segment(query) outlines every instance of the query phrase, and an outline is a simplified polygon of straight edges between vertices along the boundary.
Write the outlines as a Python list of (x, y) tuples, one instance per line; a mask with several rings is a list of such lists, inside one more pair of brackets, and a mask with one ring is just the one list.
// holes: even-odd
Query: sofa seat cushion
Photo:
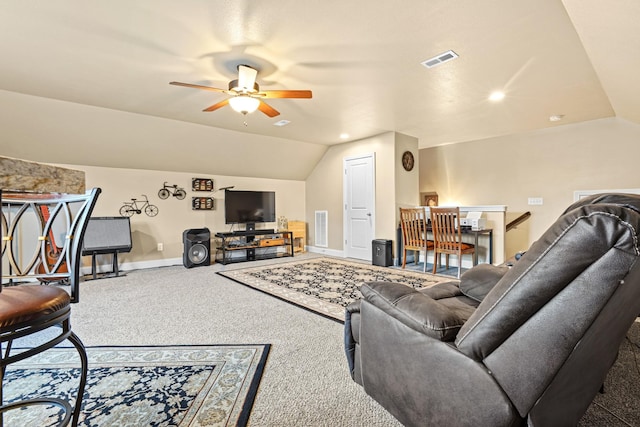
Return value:
[(426, 289), (416, 290), (403, 284), (384, 282), (368, 282), (361, 287), (361, 291), (366, 302), (370, 303), (415, 330), (436, 339), (443, 341), (453, 341), (461, 327), (474, 311), (478, 303), (462, 294), (459, 289), (456, 282), (445, 282)]

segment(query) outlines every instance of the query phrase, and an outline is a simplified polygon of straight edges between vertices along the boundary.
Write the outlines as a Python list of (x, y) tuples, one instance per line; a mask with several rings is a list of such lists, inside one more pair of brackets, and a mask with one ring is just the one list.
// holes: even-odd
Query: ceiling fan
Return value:
[(263, 99), (286, 98), (312, 98), (312, 92), (309, 90), (274, 90), (260, 91), (259, 86), (256, 82), (257, 70), (246, 65), (238, 65), (238, 79), (229, 82), (229, 86), (227, 90), (212, 87), (172, 81), (170, 84), (175, 85), (217, 92), (222, 92), (232, 96), (231, 97), (210, 106), (202, 111), (209, 112), (214, 111), (228, 104), (236, 111), (245, 115), (253, 112), (257, 109), (270, 117), (274, 117), (280, 114), (278, 111), (263, 101)]

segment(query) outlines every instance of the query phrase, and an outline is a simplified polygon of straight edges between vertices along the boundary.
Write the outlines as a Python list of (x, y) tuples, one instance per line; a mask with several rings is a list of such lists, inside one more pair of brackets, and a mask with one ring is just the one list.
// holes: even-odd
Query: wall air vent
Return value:
[(320, 247), (328, 247), (328, 211), (315, 211), (315, 246)]
[(454, 51), (450, 50), (432, 58), (426, 60), (421, 63), (424, 66), (428, 68), (432, 68), (443, 63), (450, 61), (459, 57)]

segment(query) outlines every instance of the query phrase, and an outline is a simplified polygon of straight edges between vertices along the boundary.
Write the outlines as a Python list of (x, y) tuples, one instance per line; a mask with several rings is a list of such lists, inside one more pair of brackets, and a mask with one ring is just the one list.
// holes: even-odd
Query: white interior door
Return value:
[(373, 153), (355, 157), (344, 158), (344, 208), (345, 212), (344, 219), (344, 252), (346, 257), (372, 261), (372, 242), (375, 230), (375, 158)]

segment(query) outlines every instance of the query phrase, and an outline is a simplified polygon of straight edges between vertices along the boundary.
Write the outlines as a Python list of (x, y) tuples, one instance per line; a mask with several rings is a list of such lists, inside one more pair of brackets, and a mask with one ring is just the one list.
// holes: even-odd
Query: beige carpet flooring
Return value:
[[(82, 282), (79, 303), (72, 305), (72, 327), (87, 346), (213, 344), (268, 343), (272, 346), (250, 420), (250, 426), (377, 426), (391, 427), (401, 425), (363, 391), (349, 376), (343, 349), (343, 325), (218, 275), (216, 271), (246, 268), (276, 262), (289, 262), (291, 257), (278, 260), (262, 261), (224, 266), (220, 264), (189, 269), (178, 266), (128, 272), (126, 276)], [(639, 405), (639, 396), (621, 396), (626, 405)], [(587, 422), (580, 426), (598, 426), (601, 419), (595, 423)], [(313, 254), (303, 254), (295, 259), (318, 256)], [(613, 423), (608, 425), (629, 425)]]
[(72, 327), (86, 345), (155, 345), (268, 343), (272, 346), (250, 420), (250, 426), (394, 426), (400, 424), (350, 379), (343, 350), (343, 325), (220, 276), (214, 273), (223, 269), (238, 269), (269, 262), (292, 261), (285, 258), (277, 261), (262, 261), (224, 266), (220, 264), (189, 269), (179, 266), (129, 272), (123, 277), (81, 282), (80, 302), (72, 306)]

